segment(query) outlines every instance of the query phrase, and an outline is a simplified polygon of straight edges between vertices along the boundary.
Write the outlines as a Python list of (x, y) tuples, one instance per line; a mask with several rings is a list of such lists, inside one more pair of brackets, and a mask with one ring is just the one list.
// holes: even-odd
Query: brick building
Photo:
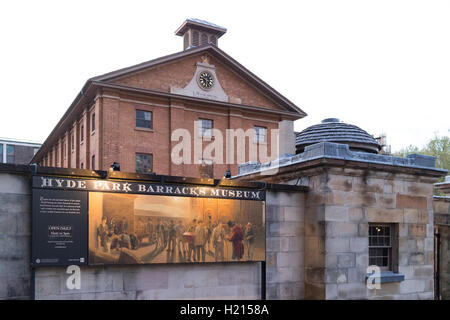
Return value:
[[(106, 169), (114, 162), (120, 163), (122, 171), (144, 173), (152, 173), (182, 176), (205, 176), (219, 178), (228, 170), (236, 175), (238, 163), (251, 160), (250, 152), (263, 146), (267, 147), (269, 159), (275, 159), (279, 156), (270, 152), (275, 142), (280, 154), (290, 152), (283, 149), (285, 141), (294, 139), (293, 122), (307, 115), (303, 111), (223, 51), (217, 47), (218, 40), (227, 30), (221, 27), (198, 19), (187, 19), (175, 33), (183, 38), (183, 51), (89, 79), (32, 160), (42, 166), (89, 169)], [(175, 129), (185, 129), (190, 133), (192, 150), (195, 137), (203, 139), (200, 143), (205, 147), (217, 136), (210, 138), (212, 129), (218, 129), (225, 135), (225, 129), (251, 129), (252, 136), (247, 135), (244, 161), (239, 161), (237, 155), (242, 153), (235, 142), (233, 161), (218, 162), (206, 157), (195, 158), (190, 154), (190, 164), (175, 165), (171, 160), (171, 150), (179, 141), (172, 141), (171, 136)], [(279, 139), (270, 138), (271, 129), (280, 129)], [(224, 143), (222, 154), (226, 155), (226, 147)], [(194, 122), (198, 123), (199, 127), (194, 127)]]
[(40, 148), (41, 144), (36, 142), (5, 138), (0, 138), (0, 163), (21, 164), (28, 164), (30, 161)]

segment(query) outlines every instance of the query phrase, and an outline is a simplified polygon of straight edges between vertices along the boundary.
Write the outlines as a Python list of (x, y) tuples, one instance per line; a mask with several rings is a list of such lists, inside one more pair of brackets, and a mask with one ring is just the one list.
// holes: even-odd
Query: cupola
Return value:
[(183, 50), (186, 50), (190, 48), (197, 47), (209, 44), (218, 45), (218, 40), (222, 35), (226, 33), (226, 28), (217, 25), (200, 19), (191, 18), (184, 21), (182, 25), (176, 30), (175, 34), (183, 37)]
[(349, 145), (350, 150), (372, 153), (378, 153), (381, 147), (375, 138), (362, 129), (354, 125), (345, 123), (336, 118), (326, 118), (321, 123), (309, 127), (300, 132), (296, 132), (296, 147), (297, 153), (303, 152), (306, 146), (321, 142), (329, 142), (340, 143)]

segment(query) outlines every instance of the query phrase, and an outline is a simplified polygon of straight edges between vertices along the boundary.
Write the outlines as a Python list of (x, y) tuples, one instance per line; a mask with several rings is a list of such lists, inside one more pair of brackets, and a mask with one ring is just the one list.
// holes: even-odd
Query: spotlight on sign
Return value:
[(112, 170), (113, 171), (120, 171), (120, 164), (116, 162), (113, 162), (110, 167)]
[(120, 171), (120, 164), (116, 162), (113, 162), (110, 167), (111, 168), (108, 168), (107, 174), (107, 178), (109, 178), (114, 171)]

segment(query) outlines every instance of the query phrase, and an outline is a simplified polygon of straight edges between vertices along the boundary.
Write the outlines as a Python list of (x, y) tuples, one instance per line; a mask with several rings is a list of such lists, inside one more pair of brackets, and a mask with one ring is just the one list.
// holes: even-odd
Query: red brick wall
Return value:
[[(87, 140), (86, 135), (87, 131), (86, 114), (85, 112), (78, 123), (79, 136), (78, 143), (79, 151), (78, 168), (82, 168), (85, 169), (89, 168), (87, 161), (86, 163), (87, 149)], [(81, 140), (82, 135), (82, 129), (84, 134), (83, 140)]]
[[(100, 167), (100, 160), (98, 155), (99, 145), (99, 141), (100, 123), (99, 119), (100, 117), (99, 115), (100, 103), (98, 99), (91, 108), (89, 112), (89, 133), (87, 134), (89, 139), (89, 143), (90, 157), (89, 162), (91, 170), (92, 169), (98, 170)], [(92, 124), (92, 117), (95, 113), (95, 128), (93, 131)], [(92, 168), (92, 156), (95, 155), (95, 159), (94, 168)]]
[[(172, 131), (179, 128), (188, 129), (192, 138), (199, 133), (194, 131), (194, 122), (200, 118), (213, 119), (213, 127), (223, 132), (223, 164), (214, 163), (214, 178), (220, 178), (228, 170), (237, 175), (237, 154), (245, 153), (245, 161), (249, 161), (249, 144), (254, 144), (253, 137), (246, 140), (246, 151), (237, 150), (236, 141), (234, 148), (234, 164), (227, 164), (226, 141), (226, 128), (252, 130), (256, 125), (268, 128), (267, 147), (270, 161), (276, 157), (270, 153), (272, 143), (269, 130), (278, 128), (278, 122), (284, 118), (280, 115), (266, 114), (260, 112), (232, 109), (221, 106), (192, 104), (182, 100), (156, 98), (147, 96), (131, 96), (111, 90), (97, 92), (96, 99), (84, 107), (82, 112), (66, 131), (67, 139), (59, 139), (59, 148), (48, 154), (46, 165), (79, 168), (91, 169), (91, 158), (95, 154), (95, 169), (107, 170), (113, 162), (120, 162), (122, 171), (135, 172), (135, 153), (147, 153), (153, 155), (153, 171), (160, 174), (199, 177), (200, 164), (184, 165), (176, 165), (171, 162), (171, 150), (178, 142), (170, 142)], [(156, 67), (115, 81), (118, 84), (168, 92), (171, 86), (185, 87), (192, 78), (201, 53), (174, 62)], [(240, 98), (243, 104), (279, 109), (271, 100), (228, 68), (214, 57), (210, 57), (210, 63), (216, 66), (216, 72), (221, 85), (230, 98)], [(135, 127), (135, 109), (151, 111), (153, 115), (153, 130), (143, 130)], [(94, 112), (96, 116), (95, 132), (91, 130), (91, 117)], [(66, 144), (67, 159), (62, 158), (61, 149), (62, 144)], [(194, 163), (194, 144), (191, 140), (191, 163)], [(84, 128), (84, 141), (80, 142), (80, 132), (82, 123)], [(75, 136), (74, 151), (71, 147), (71, 135)], [(58, 151), (58, 163), (55, 164), (55, 151)], [(204, 148), (212, 142), (208, 141), (203, 143)], [(269, 159), (258, 159), (264, 162)]]
[[(275, 119), (271, 119), (272, 123), (264, 120), (267, 116), (237, 113), (234, 110), (231, 116), (228, 110), (211, 106), (207, 108), (201, 108), (197, 106), (174, 103), (170, 107), (168, 102), (164, 105), (163, 101), (149, 100), (143, 103), (129, 101), (132, 97), (120, 95), (109, 92), (104, 95), (103, 102), (103, 154), (102, 159), (103, 169), (107, 169), (113, 161), (120, 162), (122, 171), (135, 172), (135, 153), (147, 153), (153, 155), (153, 171), (159, 174), (166, 174), (184, 176), (199, 176), (200, 165), (176, 165), (171, 162), (171, 149), (179, 142), (170, 142), (171, 131), (180, 128), (187, 129), (190, 133), (192, 140), (198, 132), (194, 132), (194, 122), (200, 118), (213, 119), (213, 127), (223, 132), (223, 164), (214, 164), (214, 177), (221, 178), (226, 170), (231, 170), (233, 174), (237, 174), (237, 164), (231, 165), (226, 165), (226, 137), (225, 133), (227, 128), (231, 128), (253, 129), (254, 125), (266, 126), (269, 130), (279, 127)], [(153, 130), (135, 128), (135, 113), (136, 109), (152, 112), (153, 120)], [(194, 144), (191, 140), (191, 162), (194, 163)], [(248, 148), (247, 144), (246, 161), (249, 161)], [(268, 147), (270, 151), (271, 143), (269, 135)], [(203, 147), (207, 146), (210, 142), (205, 140)], [(235, 156), (237, 152), (237, 144), (235, 144)], [(250, 116), (256, 118), (261, 120), (254, 120)], [(250, 143), (254, 143), (252, 138)]]
[[(74, 123), (70, 132), (70, 143), (69, 150), (70, 164), (70, 168), (77, 168), (76, 148), (77, 147), (76, 138), (76, 126)], [(73, 145), (74, 146), (72, 149), (72, 139), (74, 140)]]
[[(196, 69), (196, 63), (201, 61), (202, 52), (168, 64), (157, 66), (141, 72), (112, 81), (117, 84), (148, 89), (157, 91), (170, 92), (170, 86), (182, 88), (188, 84), (192, 78)], [(216, 73), (219, 83), (230, 98), (240, 98), (243, 105), (261, 106), (273, 109), (281, 109), (258, 90), (229, 69), (217, 59), (212, 56), (209, 63), (216, 66)]]

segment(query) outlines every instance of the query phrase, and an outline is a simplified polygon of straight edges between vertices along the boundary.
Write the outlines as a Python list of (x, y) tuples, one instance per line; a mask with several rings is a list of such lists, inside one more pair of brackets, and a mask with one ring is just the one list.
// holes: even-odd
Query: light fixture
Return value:
[(113, 162), (110, 167), (112, 170), (113, 171), (120, 171), (120, 164), (121, 163)]
[(107, 171), (107, 178), (109, 178), (114, 171), (120, 171), (120, 164), (116, 162), (113, 162), (110, 166)]

